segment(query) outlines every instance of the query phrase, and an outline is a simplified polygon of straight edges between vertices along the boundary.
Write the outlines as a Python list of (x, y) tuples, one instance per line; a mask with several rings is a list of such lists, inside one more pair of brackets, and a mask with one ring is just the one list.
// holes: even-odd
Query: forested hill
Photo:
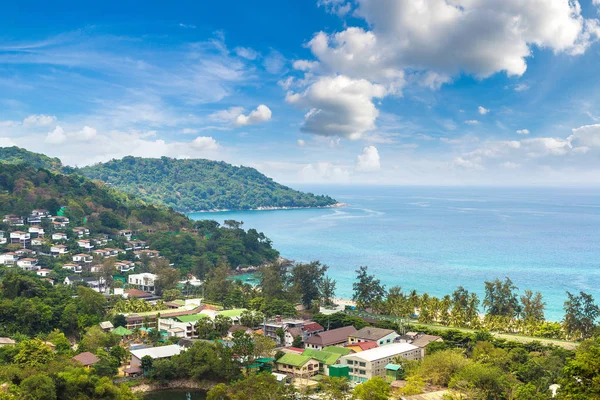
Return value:
[(44, 154), (34, 153), (16, 146), (10, 147), (0, 147), (0, 161), (10, 164), (25, 164), (34, 168), (42, 168), (54, 171), (59, 171), (63, 168), (61, 160), (57, 158), (52, 158), (45, 155)]
[(127, 193), (133, 194), (147, 201), (166, 205), (182, 212), (219, 209), (233, 209), (240, 210), (271, 207), (322, 207), (336, 204), (336, 200), (327, 196), (321, 196), (300, 192), (279, 184), (252, 168), (233, 166), (224, 162), (219, 162), (201, 159), (144, 158), (126, 157), (119, 160), (114, 160), (79, 169), (80, 173), (90, 178), (103, 181)]

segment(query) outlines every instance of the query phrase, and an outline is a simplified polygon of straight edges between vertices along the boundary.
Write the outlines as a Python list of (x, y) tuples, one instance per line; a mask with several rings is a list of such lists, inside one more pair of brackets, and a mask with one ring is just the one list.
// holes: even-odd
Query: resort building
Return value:
[(145, 292), (154, 293), (155, 287), (155, 282), (157, 278), (157, 275), (150, 273), (141, 273), (139, 274), (133, 274), (129, 275), (128, 280), (128, 284), (136, 288)]
[(394, 343), (342, 357), (340, 361), (341, 365), (348, 365), (350, 379), (356, 382), (365, 382), (374, 377), (378, 376), (384, 379), (386, 378), (386, 367), (393, 362), (396, 357), (401, 357), (408, 360), (421, 360), (424, 356), (424, 349), (412, 345), (407, 343)]
[(276, 361), (277, 369), (279, 372), (294, 376), (295, 377), (300, 377), (304, 378), (316, 375), (319, 371), (319, 361), (308, 356), (289, 353), (287, 353)]
[(185, 349), (176, 344), (173, 345), (169, 345), (165, 346), (146, 348), (133, 350), (130, 351), (131, 355), (130, 367), (141, 367), (141, 361), (143, 357), (148, 356), (154, 360), (159, 359), (169, 358), (179, 354)]
[(347, 326), (339, 328), (314, 334), (305, 340), (305, 347), (311, 349), (321, 350), (327, 346), (332, 346), (341, 345), (347, 342), (350, 335), (352, 335), (357, 332), (356, 328), (353, 326)]
[(382, 346), (390, 344), (394, 342), (396, 338), (400, 336), (393, 330), (389, 329), (385, 329), (373, 327), (365, 327), (352, 334), (348, 338), (348, 344), (352, 344), (362, 342), (376, 342), (378, 346)]

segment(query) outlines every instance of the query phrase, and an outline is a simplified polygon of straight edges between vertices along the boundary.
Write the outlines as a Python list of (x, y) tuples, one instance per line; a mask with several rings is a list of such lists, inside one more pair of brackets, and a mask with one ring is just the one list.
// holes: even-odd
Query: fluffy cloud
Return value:
[(252, 48), (240, 47), (236, 47), (234, 50), (236, 54), (237, 55), (245, 59), (252, 60), (254, 60), (259, 57), (259, 53), (253, 49)]
[(531, 132), (527, 129), (519, 129), (521, 130), (517, 130), (516, 133), (520, 135), (527, 135)]
[(335, 182), (337, 183), (350, 181), (350, 172), (344, 167), (328, 162), (318, 162), (316, 163), (309, 164), (302, 168), (299, 174), (301, 180), (309, 182)]
[(56, 121), (56, 117), (55, 116), (43, 115), (30, 115), (23, 120), (23, 124), (25, 127), (34, 126), (48, 126), (52, 124)]
[(304, 147), (306, 144), (305, 140), (299, 139), (297, 141), (297, 146), (302, 147)]
[(77, 140), (88, 141), (96, 136), (97, 131), (95, 130), (97, 129), (88, 126), (84, 126), (84, 128), (74, 136)]
[(485, 115), (489, 113), (490, 111), (490, 109), (487, 109), (482, 106), (479, 106), (478, 109), (478, 113), (482, 115)]
[(369, 146), (364, 148), (362, 154), (357, 155), (357, 163), (356, 167), (357, 171), (362, 172), (374, 172), (380, 170), (380, 158), (378, 150), (375, 146)]
[(465, 123), (465, 124), (473, 126), (474, 125), (478, 125), (479, 123), (479, 121), (477, 120), (467, 120), (463, 122)]
[(246, 115), (241, 114), (236, 117), (235, 124), (237, 126), (243, 126), (257, 124), (262, 122), (266, 122), (271, 120), (272, 114), (271, 110), (265, 105), (261, 104), (253, 111), (250, 114)]
[(379, 113), (373, 102), (373, 98), (382, 98), (386, 93), (386, 89), (381, 85), (375, 84), (363, 79), (357, 80), (341, 75), (331, 77), (321, 77), (301, 93), (287, 92), (286, 101), (299, 107), (308, 109), (301, 131), (327, 136), (342, 136), (352, 139), (359, 139), (365, 132), (375, 128), (375, 121)]
[(576, 145), (580, 146), (584, 146), (590, 148), (600, 148), (600, 124), (595, 124), (593, 125), (588, 125), (577, 128), (572, 130), (572, 135), (567, 139)]
[(48, 133), (45, 139), (45, 142), (51, 144), (60, 144), (64, 143), (67, 139), (67, 136), (64, 131), (62, 127), (58, 126), (56, 126), (54, 130)]
[(190, 146), (197, 150), (205, 151), (212, 150), (216, 150), (218, 147), (218, 145), (214, 138), (211, 137), (199, 136), (190, 143)]
[(349, 1), (343, 0), (318, 0), (317, 5), (320, 7), (324, 7), (328, 13), (335, 14), (341, 17), (349, 13), (352, 7)]

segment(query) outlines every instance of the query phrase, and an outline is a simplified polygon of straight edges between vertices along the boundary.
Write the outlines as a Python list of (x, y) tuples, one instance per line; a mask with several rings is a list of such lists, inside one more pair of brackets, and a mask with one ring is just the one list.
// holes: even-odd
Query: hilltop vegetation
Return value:
[(262, 207), (318, 207), (334, 205), (336, 201), (330, 197), (303, 193), (277, 183), (254, 169), (246, 167), (237, 167), (226, 163), (200, 159), (181, 160), (164, 157), (158, 159), (127, 157), (99, 164), (79, 169), (80, 173), (90, 178), (104, 181), (127, 193), (134, 194), (147, 201), (164, 204), (177, 210), (187, 212), (197, 210), (226, 209), (252, 209)]
[(159, 159), (128, 157), (78, 169), (63, 165), (59, 159), (32, 152), (16, 147), (0, 148), (0, 161), (11, 164), (23, 164), (66, 174), (80, 174), (94, 180), (102, 181), (124, 192), (135, 196), (149, 203), (170, 207), (181, 212), (227, 209), (241, 210), (277, 207), (324, 207), (336, 204), (336, 200), (330, 197), (297, 191), (275, 182), (255, 169), (241, 166), (237, 167), (226, 163), (202, 159), (181, 160), (164, 157)]

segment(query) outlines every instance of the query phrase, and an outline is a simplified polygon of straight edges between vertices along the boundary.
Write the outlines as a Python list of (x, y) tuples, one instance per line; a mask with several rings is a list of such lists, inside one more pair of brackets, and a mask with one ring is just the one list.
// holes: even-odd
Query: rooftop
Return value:
[(84, 366), (88, 366), (92, 365), (96, 363), (101, 360), (98, 357), (92, 353), (88, 352), (84, 352), (72, 357), (72, 360), (79, 362)]
[(419, 348), (411, 344), (405, 343), (394, 343), (384, 346), (375, 348), (346, 356), (345, 357), (359, 358), (369, 362), (373, 361), (378, 360), (385, 357), (394, 356), (417, 349)]
[(317, 350), (311, 349), (305, 349), (302, 355), (311, 357), (319, 361), (324, 364), (329, 365), (334, 365), (341, 356), (340, 354), (332, 353), (324, 351)]
[(369, 342), (361, 342), (345, 345), (348, 347), (358, 347), (363, 351), (369, 350), (374, 348), (378, 347), (378, 344), (376, 342), (372, 341), (367, 341)]
[(295, 354), (291, 353), (287, 353), (281, 357), (277, 362), (278, 363), (287, 365), (291, 365), (296, 367), (300, 367), (304, 365), (309, 361), (310, 361), (311, 357), (303, 355)]
[(231, 318), (235, 317), (239, 317), (244, 311), (247, 311), (247, 309), (243, 308), (239, 308), (241, 309), (236, 309), (226, 310), (220, 311), (219, 314), (220, 315)]
[(358, 330), (353, 326), (347, 326), (315, 334), (306, 339), (305, 343), (313, 344), (316, 345), (325, 346), (342, 343), (347, 340), (348, 336), (352, 335)]
[(210, 318), (208, 315), (200, 313), (197, 314), (176, 316), (178, 317), (174, 318), (181, 322), (187, 323), (188, 322), (195, 322), (199, 320), (204, 319)]
[(324, 351), (341, 355), (347, 355), (351, 353), (352, 352), (350, 349), (342, 347), (332, 346), (327, 346), (323, 348), (323, 352)]
[(147, 348), (135, 350), (131, 350), (131, 354), (141, 360), (145, 356), (149, 356), (154, 359), (165, 358), (180, 354), (184, 349), (178, 345), (174, 344), (176, 345), (172, 345), (157, 347)]
[(365, 327), (350, 336), (370, 341), (376, 341), (390, 334), (395, 333), (395, 331), (390, 329), (386, 329), (373, 327)]

